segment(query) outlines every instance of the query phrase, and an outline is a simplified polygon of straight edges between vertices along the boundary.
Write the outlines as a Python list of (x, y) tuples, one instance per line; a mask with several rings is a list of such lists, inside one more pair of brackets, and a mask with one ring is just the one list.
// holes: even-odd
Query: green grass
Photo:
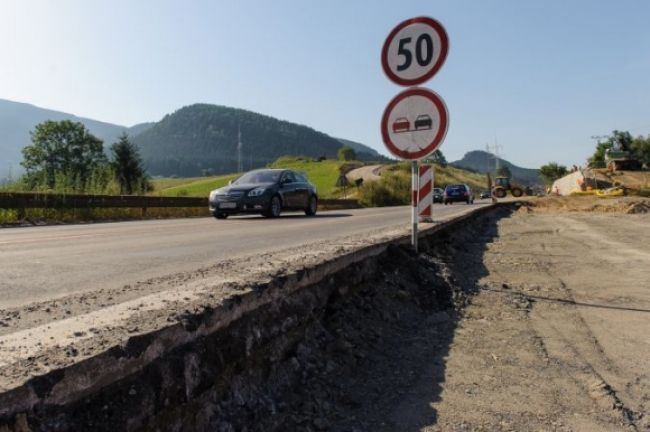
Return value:
[[(269, 168), (285, 168), (305, 173), (309, 179), (316, 187), (321, 198), (333, 198), (342, 196), (342, 190), (336, 186), (341, 168), (345, 169), (361, 166), (361, 162), (348, 162), (333, 160), (318, 161), (302, 158), (282, 157), (272, 164)], [(187, 178), (161, 178), (152, 180), (154, 187), (153, 195), (164, 196), (207, 196), (211, 190), (227, 185), (229, 181), (238, 178), (238, 173), (220, 176)]]
[[(321, 198), (342, 198), (343, 190), (335, 186), (341, 170), (346, 172), (363, 164), (359, 162), (348, 162), (336, 160), (329, 160), (317, 161), (305, 158), (282, 157), (269, 166), (273, 168), (285, 168), (305, 173), (309, 179), (316, 187)], [(229, 181), (238, 178), (238, 174), (225, 175), (208, 177), (179, 178), (161, 178), (152, 180), (154, 187), (153, 195), (164, 196), (193, 196), (204, 197), (208, 195), (211, 190), (227, 185)], [(462, 183), (468, 184), (476, 192), (487, 189), (485, 176), (449, 166), (443, 168), (436, 166), (435, 186), (444, 188), (447, 184)], [(410, 165), (403, 163), (394, 165), (391, 170), (410, 172)], [(355, 188), (351, 187), (347, 190), (348, 195), (356, 193)]]
[(238, 173), (218, 176), (187, 178), (163, 179), (156, 179), (152, 181), (154, 188), (153, 195), (164, 196), (184, 196), (207, 197), (211, 190), (227, 185), (229, 181), (238, 177)]
[(336, 186), (336, 184), (342, 168), (347, 172), (352, 167), (362, 166), (361, 162), (348, 162), (336, 160), (328, 160), (318, 161), (302, 158), (294, 158), (284, 157), (279, 159), (270, 166), (273, 168), (285, 168), (300, 172), (305, 173), (309, 179), (316, 187), (321, 198), (332, 198), (341, 196), (342, 190)]
[(488, 190), (487, 183), (487, 175), (475, 173), (450, 166), (443, 168), (436, 165), (435, 172), (435, 187), (443, 188), (450, 184), (468, 184), (474, 193), (478, 193), (484, 190)]

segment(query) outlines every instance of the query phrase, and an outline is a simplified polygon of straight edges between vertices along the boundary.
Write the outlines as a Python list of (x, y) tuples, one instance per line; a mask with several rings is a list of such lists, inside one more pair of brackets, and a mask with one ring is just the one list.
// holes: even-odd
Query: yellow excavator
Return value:
[(492, 196), (496, 198), (505, 198), (509, 190), (513, 197), (521, 197), (524, 193), (524, 189), (517, 185), (511, 184), (510, 179), (507, 177), (500, 176), (496, 177), (493, 184), (488, 173), (488, 184), (490, 184)]

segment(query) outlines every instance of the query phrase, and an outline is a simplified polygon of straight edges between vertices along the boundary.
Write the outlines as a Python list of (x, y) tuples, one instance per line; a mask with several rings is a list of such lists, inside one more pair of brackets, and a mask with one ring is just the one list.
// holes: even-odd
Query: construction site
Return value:
[[(0, 430), (7, 432), (47, 430), (276, 431), (539, 431), (609, 431), (650, 430), (650, 394), (648, 320), (650, 309), (650, 227), (648, 198), (626, 198), (571, 197), (536, 198), (484, 207), (423, 230), (419, 255), (404, 244), (404, 231), (349, 238), (344, 246), (336, 242), (237, 260), (170, 278), (149, 280), (120, 290), (103, 290), (5, 309), (0, 312), (0, 351), (3, 362), (0, 377)], [(242, 263), (255, 271), (235, 277)]]

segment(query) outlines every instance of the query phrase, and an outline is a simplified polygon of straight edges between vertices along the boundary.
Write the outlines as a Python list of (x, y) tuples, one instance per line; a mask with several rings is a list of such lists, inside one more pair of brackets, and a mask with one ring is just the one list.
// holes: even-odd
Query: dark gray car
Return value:
[(233, 214), (261, 214), (267, 217), (278, 217), (283, 210), (303, 210), (307, 216), (315, 215), (317, 210), (318, 197), (316, 189), (308, 180), (305, 175), (291, 170), (279, 169), (261, 169), (247, 172), (226, 187), (214, 190), (209, 194), (209, 209), (212, 215), (218, 219), (224, 219)]

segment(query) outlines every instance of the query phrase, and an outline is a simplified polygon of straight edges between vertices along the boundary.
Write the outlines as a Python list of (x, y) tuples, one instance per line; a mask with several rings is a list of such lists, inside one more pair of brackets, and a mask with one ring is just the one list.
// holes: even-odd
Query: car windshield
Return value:
[(274, 183), (278, 181), (282, 171), (267, 170), (269, 171), (253, 171), (245, 174), (232, 183), (235, 185), (247, 184), (270, 183)]
[(465, 191), (465, 186), (463, 185), (449, 185), (451, 186), (447, 186), (446, 190), (449, 191)]

